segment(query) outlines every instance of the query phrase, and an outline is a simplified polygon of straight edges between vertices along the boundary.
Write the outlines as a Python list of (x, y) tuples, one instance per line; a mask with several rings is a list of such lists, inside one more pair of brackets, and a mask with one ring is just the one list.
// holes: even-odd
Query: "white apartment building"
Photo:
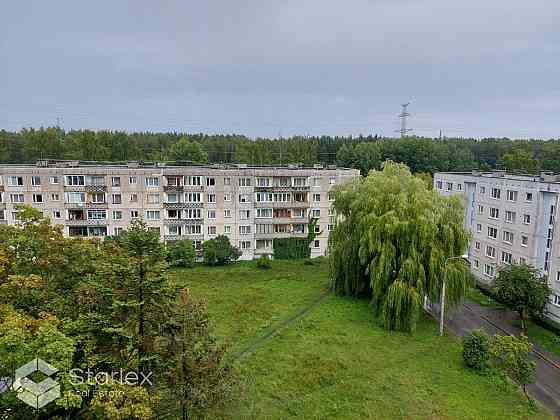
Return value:
[(467, 173), (434, 173), (434, 188), (443, 195), (458, 194), (464, 195), (466, 200), (465, 215), (465, 228), (471, 232), (472, 236), (468, 251), (472, 271), (478, 280), (490, 285), (496, 276), (498, 268), (503, 264), (526, 263), (535, 267), (547, 276), (549, 284), (553, 291), (548, 307), (549, 317), (560, 323), (560, 235), (556, 222), (556, 217), (560, 192), (560, 176), (544, 172), (537, 176), (507, 174), (503, 171), (482, 172), (474, 171)]
[(242, 252), (242, 259), (250, 259), (263, 254), (273, 254), (273, 238), (307, 237), (310, 218), (318, 218), (317, 237), (311, 245), (311, 257), (326, 255), (329, 232), (335, 222), (331, 207), (333, 199), (332, 187), (360, 174), (358, 170), (323, 166), (303, 167), (292, 165), (285, 167), (256, 167), (244, 165), (173, 166), (162, 163), (93, 164), (74, 161), (40, 161), (35, 165), (0, 165), (0, 223), (16, 224), (18, 217), (17, 204), (28, 204), (38, 209), (55, 224), (63, 225), (65, 235), (71, 237), (100, 237), (119, 234), (133, 219), (143, 219), (149, 227), (159, 232), (162, 240), (192, 239), (198, 249), (202, 242), (220, 235), (227, 235), (233, 245), (238, 246)]

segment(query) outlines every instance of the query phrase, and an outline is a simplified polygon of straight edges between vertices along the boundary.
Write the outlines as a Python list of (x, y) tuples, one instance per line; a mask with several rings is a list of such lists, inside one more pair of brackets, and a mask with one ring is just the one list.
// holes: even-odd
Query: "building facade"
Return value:
[(517, 175), (507, 174), (503, 171), (483, 172), (474, 171), (469, 173), (435, 173), (434, 178), (434, 188), (443, 195), (462, 194), (466, 198), (465, 213), (465, 228), (471, 232), (472, 236), (468, 251), (472, 272), (481, 283), (491, 284), (497, 275), (497, 269), (504, 264), (524, 263), (534, 266), (547, 276), (549, 285), (553, 291), (548, 308), (549, 317), (560, 323), (560, 235), (557, 230), (556, 217), (560, 192), (560, 176), (544, 172), (539, 176)]
[(273, 253), (272, 242), (274, 238), (307, 237), (310, 218), (318, 218), (317, 237), (311, 245), (311, 257), (326, 255), (328, 236), (334, 222), (332, 213), (333, 187), (359, 175), (358, 170), (318, 166), (304, 168), (292, 165), (285, 167), (252, 167), (244, 165), (173, 166), (159, 163), (151, 164), (87, 164), (75, 161), (41, 161), (34, 165), (0, 165), (0, 223), (16, 224), (18, 216), (17, 204), (28, 204), (40, 210), (56, 224), (62, 225), (65, 235), (71, 237), (103, 237), (109, 235), (117, 235), (135, 219), (143, 219), (151, 229), (158, 231), (163, 241), (191, 239), (198, 248), (203, 241), (221, 235), (227, 235), (233, 245), (238, 246), (242, 252), (242, 259), (250, 259), (260, 255)]

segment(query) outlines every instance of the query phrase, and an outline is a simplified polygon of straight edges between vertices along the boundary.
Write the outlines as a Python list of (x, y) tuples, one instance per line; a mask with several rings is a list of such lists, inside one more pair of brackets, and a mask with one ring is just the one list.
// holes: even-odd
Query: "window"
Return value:
[(32, 198), (34, 203), (43, 203), (43, 195), (41, 194), (33, 194)]
[(501, 256), (501, 262), (505, 264), (512, 264), (512, 254), (507, 252), (502, 251)]
[(533, 200), (533, 193), (526, 193), (525, 200), (525, 201), (530, 202), (534, 201)]
[(112, 214), (112, 219), (115, 220), (122, 220), (122, 211), (113, 211)]
[(85, 185), (85, 183), (84, 176), (70, 175), (65, 177), (66, 179), (66, 185), (69, 186), (81, 186)]
[(478, 259), (474, 259), (473, 263), (473, 267), (478, 270), (479, 268), (479, 261)]
[(32, 186), (40, 186), (41, 184), (41, 177), (39, 176), (32, 176), (31, 179)]
[(146, 211), (146, 219), (149, 220), (159, 220), (160, 218), (160, 211), (158, 210), (150, 210)]
[[(199, 207), (198, 209), (194, 208), (196, 209), (187, 209), (183, 210), (183, 217), (186, 219), (201, 219), (202, 217), (202, 211)], [(180, 214), (179, 212), (177, 218), (179, 218)]]
[(256, 211), (256, 218), (272, 218), (273, 216), (273, 209), (271, 208), (257, 208)]
[(514, 239), (514, 234), (511, 232), (507, 231), (503, 231), (503, 241), (507, 243), (512, 244)]
[(147, 203), (150, 204), (159, 204), (160, 202), (160, 195), (156, 193), (150, 193), (152, 194), (147, 194)]
[(319, 218), (320, 216), (320, 209), (313, 209), (312, 212), (312, 217), (315, 218)]
[(479, 234), (482, 230), (482, 224), (477, 224), (477, 225), (476, 229)]
[(99, 210), (95, 209), (97, 210), (88, 210), (87, 215), (87, 219), (96, 220), (101, 220), (106, 219), (106, 210)]
[(528, 236), (524, 235), (522, 235), (521, 238), (521, 246), (527, 247), (528, 245)]
[(443, 189), (443, 184), (441, 180), (437, 180), (436, 183), (436, 188), (440, 190)]
[(24, 177), (14, 176), (9, 176), (8, 179), (8, 185), (11, 186), (22, 186), (24, 185), (23, 178)]
[(57, 193), (51, 193), (50, 198), (51, 201), (60, 201), (60, 195)]
[(255, 225), (256, 233), (259, 234), (271, 234), (273, 231), (273, 225), (269, 224), (257, 224)]
[(497, 238), (497, 232), (498, 232), (496, 228), (492, 227), (488, 227), (488, 237), (495, 239)]
[(306, 217), (306, 213), (305, 209), (293, 209), (292, 213), (292, 217), (295, 218), (304, 218)]
[(131, 210), (130, 213), (130, 217), (133, 219), (139, 218), (139, 211), (137, 210)]
[(484, 270), (484, 274), (489, 277), (494, 277), (494, 268), (492, 265), (486, 264), (485, 263)]
[(320, 186), (321, 182), (321, 178), (319, 177), (314, 177), (313, 180), (313, 186), (317, 187)]
[(179, 201), (179, 194), (177, 193), (167, 193), (166, 198), (166, 203), (178, 203)]
[(457, 184), (457, 189), (458, 191), (462, 191), (462, 184)]
[(483, 214), (484, 212), (484, 206), (480, 205), (478, 205), (478, 214)]
[(224, 209), (224, 218), (231, 218), (231, 210), (229, 209)]
[(448, 183), (447, 181), (446, 186), (447, 191), (452, 191), (453, 189), (453, 183), (449, 182)]
[(104, 203), (105, 201), (105, 194), (103, 193), (91, 193), (91, 202), (94, 203)]
[(274, 202), (288, 202), (291, 200), (291, 196), (290, 193), (275, 193), (274, 196)]
[(257, 186), (260, 187), (266, 187), (270, 186), (270, 179), (268, 178), (257, 178)]
[(302, 187), (306, 186), (306, 180), (308, 180), (304, 177), (294, 177), (292, 180), (294, 188), (295, 187)]
[(208, 226), (208, 234), (211, 235), (216, 235), (216, 226)]
[(224, 225), (224, 234), (231, 234), (231, 225)]
[(131, 193), (129, 199), (130, 197), (130, 202), (138, 202), (138, 194), (134, 193)]
[(519, 259), (519, 263), (522, 264), (526, 264), (526, 258), (524, 257), (520, 257)]
[(239, 197), (239, 201), (240, 203), (244, 203), (249, 202), (249, 195), (245, 194), (240, 194)]
[(485, 186), (480, 186), (479, 191), (480, 194), (485, 194)]
[(246, 178), (247, 177), (243, 178), (239, 178), (239, 186), (244, 187), (250, 187), (251, 185), (251, 178)]
[(526, 224), (530, 224), (531, 222), (531, 216), (528, 214), (524, 214), (523, 219), (523, 223)]
[(145, 180), (145, 185), (148, 187), (158, 187), (160, 184), (159, 180), (160, 181), (158, 177), (146, 177)]
[(209, 186), (215, 186), (215, 178), (211, 177), (207, 177), (206, 180), (206, 185)]
[(88, 176), (87, 179), (88, 184), (91, 185), (99, 186), (104, 185), (105, 181), (103, 176)]
[(130, 176), (129, 179), (129, 184), (132, 185), (136, 185), (137, 183), (137, 177), (135, 176)]
[(256, 249), (269, 249), (273, 247), (273, 241), (269, 239), (266, 239), (262, 240), (257, 240), (256, 243)]
[(507, 200), (510, 201), (515, 202), (517, 201), (518, 193), (517, 191), (513, 190), (507, 190)]
[(329, 180), (329, 184), (332, 185), (336, 184), (336, 177), (330, 177)]
[(241, 235), (250, 234), (251, 232), (251, 226), (247, 225), (241, 225), (243, 226), (239, 226), (239, 232)]
[(207, 214), (207, 218), (210, 219), (215, 219), (216, 217), (216, 211), (214, 210), (208, 210)]
[(516, 212), (512, 211), (506, 211), (505, 214), (505, 221), (508, 223), (515, 223), (516, 221)]
[[(202, 198), (202, 194), (198, 192), (188, 192), (190, 193), (185, 193), (185, 201), (188, 203), (196, 203), (201, 202)], [(210, 194), (214, 197), (214, 201), (207, 201), (210, 202), (215, 202), (215, 194)]]
[(185, 176), (184, 179), (184, 184), (188, 186), (201, 186), (201, 176)]
[(251, 248), (251, 241), (241, 241), (239, 242), (241, 250), (250, 250)]
[(320, 246), (320, 240), (314, 240), (314, 248), (319, 248)]
[(57, 176), (50, 176), (49, 180), (50, 184), (56, 185), (59, 184), (59, 177)]
[(313, 193), (313, 201), (318, 202), (322, 201), (321, 200), (321, 195), (319, 193), (315, 193), (314, 195)]
[(207, 194), (207, 202), (210, 203), (216, 203), (216, 195), (214, 194)]
[(224, 201), (228, 202), (232, 201), (232, 194), (230, 193), (225, 193), (224, 196)]
[(52, 215), (53, 213), (53, 218), (56, 219), (60, 219), (62, 218), (61, 211), (59, 210), (53, 210)]
[(314, 233), (320, 233), (321, 229), (320, 225), (318, 223), (315, 227), (314, 231), (316, 232)]
[(552, 299), (551, 303), (555, 306), (560, 306), (560, 296), (554, 294), (553, 296), (552, 294)]
[(500, 199), (501, 195), (501, 190), (498, 188), (492, 188), (491, 193), (491, 197), (494, 199)]
[(228, 186), (231, 185), (231, 178), (227, 177), (225, 177), (224, 180), (224, 185)]
[(331, 191), (332, 192), (328, 192), (328, 201), (334, 201), (335, 199), (335, 193)]
[(490, 215), (489, 217), (494, 219), (498, 219), (499, 217), (499, 209), (497, 208), (490, 208)]
[(66, 195), (66, 202), (69, 203), (74, 203), (81, 204), (85, 203), (86, 199), (86, 194), (81, 192), (67, 192)]
[(245, 220), (250, 218), (250, 210), (241, 210), (240, 213), (240, 219)]
[(121, 194), (113, 194), (112, 197), (112, 203), (115, 204), (120, 204), (122, 203), (122, 199)]
[(496, 254), (496, 249), (493, 247), (489, 245), (487, 245), (485, 255), (490, 258), (495, 258)]
[(556, 280), (558, 282), (560, 282), (560, 271), (557, 271)]
[(273, 194), (268, 192), (258, 192), (254, 195), (256, 196), (256, 201), (259, 202), (272, 202), (273, 200)]
[(121, 181), (120, 177), (112, 177), (111, 179), (111, 183), (112, 187), (120, 187), (121, 185)]

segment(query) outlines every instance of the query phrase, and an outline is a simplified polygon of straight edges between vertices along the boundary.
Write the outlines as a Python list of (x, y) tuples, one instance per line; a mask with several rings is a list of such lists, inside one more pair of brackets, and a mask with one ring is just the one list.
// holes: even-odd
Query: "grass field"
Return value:
[[(372, 418), (493, 419), (552, 418), (543, 411), (531, 411), (519, 390), (511, 384), (503, 384), (490, 377), (478, 376), (462, 366), (460, 341), (453, 336), (437, 337), (437, 325), (431, 319), (423, 318), (415, 334), (390, 333), (379, 327), (373, 319), (367, 302), (328, 296), (303, 317), (289, 324), (276, 335), (260, 344), (255, 350), (236, 361), (245, 387), (240, 403), (228, 408), (226, 417), (244, 419), (368, 419)], [(201, 267), (173, 272), (178, 284), (190, 287), (194, 295), (207, 299), (216, 333), (231, 344), (231, 353), (239, 353), (316, 299), (328, 287), (328, 267), (324, 261), (315, 265), (305, 265), (300, 261), (293, 262), (273, 261), (273, 270), (259, 270), (250, 262), (217, 268)]]

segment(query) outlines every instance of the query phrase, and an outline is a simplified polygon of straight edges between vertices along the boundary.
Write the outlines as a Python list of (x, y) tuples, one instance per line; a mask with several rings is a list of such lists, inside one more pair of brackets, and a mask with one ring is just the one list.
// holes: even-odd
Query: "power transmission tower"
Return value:
[(401, 138), (405, 137), (408, 131), (409, 132), (413, 130), (411, 128), (407, 128), (407, 118), (412, 114), (408, 113), (407, 108), (410, 103), (411, 102), (404, 104), (400, 105), (402, 106), (402, 111), (399, 115), (399, 117), (401, 121), (401, 126), (400, 130), (396, 130), (396, 132), (400, 132)]

